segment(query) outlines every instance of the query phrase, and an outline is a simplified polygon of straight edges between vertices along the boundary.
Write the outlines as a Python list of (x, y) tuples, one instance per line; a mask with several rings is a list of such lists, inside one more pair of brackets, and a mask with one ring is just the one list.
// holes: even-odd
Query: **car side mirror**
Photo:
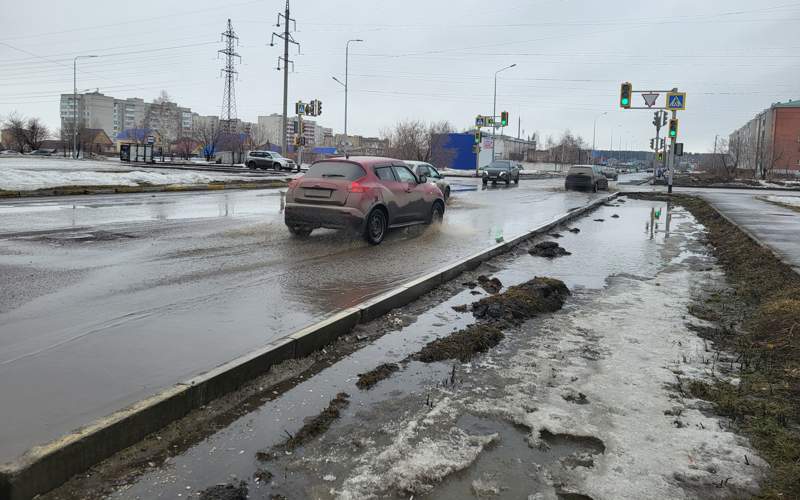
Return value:
[(427, 182), (427, 177), (424, 175), (420, 175), (418, 179), (418, 184), (422, 184)]

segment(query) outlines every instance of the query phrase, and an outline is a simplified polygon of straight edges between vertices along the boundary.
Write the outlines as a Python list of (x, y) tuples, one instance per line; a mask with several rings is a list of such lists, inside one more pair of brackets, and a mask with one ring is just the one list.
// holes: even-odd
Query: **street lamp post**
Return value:
[[(493, 118), (496, 119), (496, 108), (497, 86), (497, 75), (501, 72), (516, 66), (516, 62), (495, 72), (494, 77), (494, 87), (493, 110)], [(495, 136), (496, 126), (493, 126), (492, 131), (492, 161), (496, 160), (495, 159)]]
[(73, 84), (74, 82), (73, 93), (73, 154), (75, 159), (78, 159), (77, 144), (77, 132), (78, 116), (77, 93), (77, 60), (81, 58), (95, 58), (99, 56), (95, 55), (81, 55), (74, 57), (73, 65)]
[(346, 44), (346, 55), (345, 76), (345, 80), (346, 81), (342, 82), (334, 76), (332, 79), (344, 87), (345, 91), (344, 118), (344, 130), (345, 142), (347, 142), (348, 134), (348, 92), (349, 70), (349, 44), (352, 42), (362, 42), (365, 40), (359, 39), (349, 39)]
[(596, 146), (596, 128), (597, 120), (601, 117), (608, 114), (608, 112), (604, 112), (599, 115), (595, 117), (593, 127), (593, 134), (592, 151), (591, 162), (593, 165), (594, 161), (594, 154)]

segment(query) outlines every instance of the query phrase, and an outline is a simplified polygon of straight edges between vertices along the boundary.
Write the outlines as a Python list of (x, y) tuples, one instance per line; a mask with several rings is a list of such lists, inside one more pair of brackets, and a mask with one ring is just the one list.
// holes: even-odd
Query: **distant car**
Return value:
[(290, 182), (286, 196), (285, 211), (285, 223), (293, 235), (306, 238), (315, 228), (350, 229), (362, 234), (370, 244), (377, 245), (383, 241), (389, 229), (441, 221), (445, 208), (443, 195), (438, 187), (427, 182), (425, 176), (417, 177), (403, 161), (389, 158), (352, 156), (348, 158), (335, 158), (314, 162), (306, 174)]
[(494, 185), (499, 181), (509, 185), (512, 180), (515, 184), (519, 183), (521, 167), (519, 163), (509, 160), (495, 160), (490, 164), (479, 169), (483, 185), (487, 185), (490, 180)]
[(613, 169), (606, 168), (601, 170), (603, 174), (607, 179), (617, 181), (618, 179), (618, 173), (617, 171)]
[(287, 170), (291, 171), (297, 169), (296, 163), (292, 160), (284, 157), (279, 153), (271, 151), (249, 151), (245, 159), (245, 164), (248, 169), (264, 169)]
[(0, 156), (18, 156), (20, 153), (16, 151), (12, 150), (3, 150), (1, 151), (0, 152)]
[(602, 172), (601, 167), (590, 165), (577, 165), (571, 167), (567, 174), (564, 187), (568, 190), (589, 190), (596, 192), (601, 189), (608, 189), (608, 180)]
[(51, 155), (55, 153), (55, 150), (42, 149), (38, 149), (33, 151), (29, 154), (33, 156), (53, 156)]
[(433, 165), (429, 163), (418, 161), (405, 161), (405, 163), (411, 167), (413, 173), (419, 177), (421, 176), (425, 176), (429, 182), (437, 185), (442, 192), (442, 193), (446, 202), (449, 198), (450, 194), (450, 188), (449, 184)]

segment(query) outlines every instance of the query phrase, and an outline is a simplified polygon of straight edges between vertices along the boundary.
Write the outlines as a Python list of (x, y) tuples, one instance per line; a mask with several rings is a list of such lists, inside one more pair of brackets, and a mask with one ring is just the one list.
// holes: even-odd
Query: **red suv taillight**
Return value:
[(297, 187), (302, 177), (302, 176), (291, 180), (288, 184), (288, 188), (291, 189), (293, 189)]
[(347, 190), (351, 193), (365, 193), (367, 189), (367, 188), (360, 183), (365, 178), (361, 178), (352, 182)]

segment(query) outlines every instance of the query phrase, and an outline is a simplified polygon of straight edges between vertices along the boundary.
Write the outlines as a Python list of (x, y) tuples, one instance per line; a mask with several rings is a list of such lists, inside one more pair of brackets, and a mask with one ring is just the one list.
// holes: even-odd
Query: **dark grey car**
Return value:
[(565, 181), (565, 188), (568, 190), (586, 190), (596, 192), (600, 189), (604, 189), (608, 190), (608, 180), (599, 167), (591, 165), (575, 165), (569, 169)]
[(490, 164), (481, 168), (480, 170), (483, 184), (485, 185), (491, 181), (494, 185), (498, 182), (504, 182), (508, 186), (512, 181), (516, 184), (519, 183), (521, 167), (519, 163), (509, 160), (495, 160)]

